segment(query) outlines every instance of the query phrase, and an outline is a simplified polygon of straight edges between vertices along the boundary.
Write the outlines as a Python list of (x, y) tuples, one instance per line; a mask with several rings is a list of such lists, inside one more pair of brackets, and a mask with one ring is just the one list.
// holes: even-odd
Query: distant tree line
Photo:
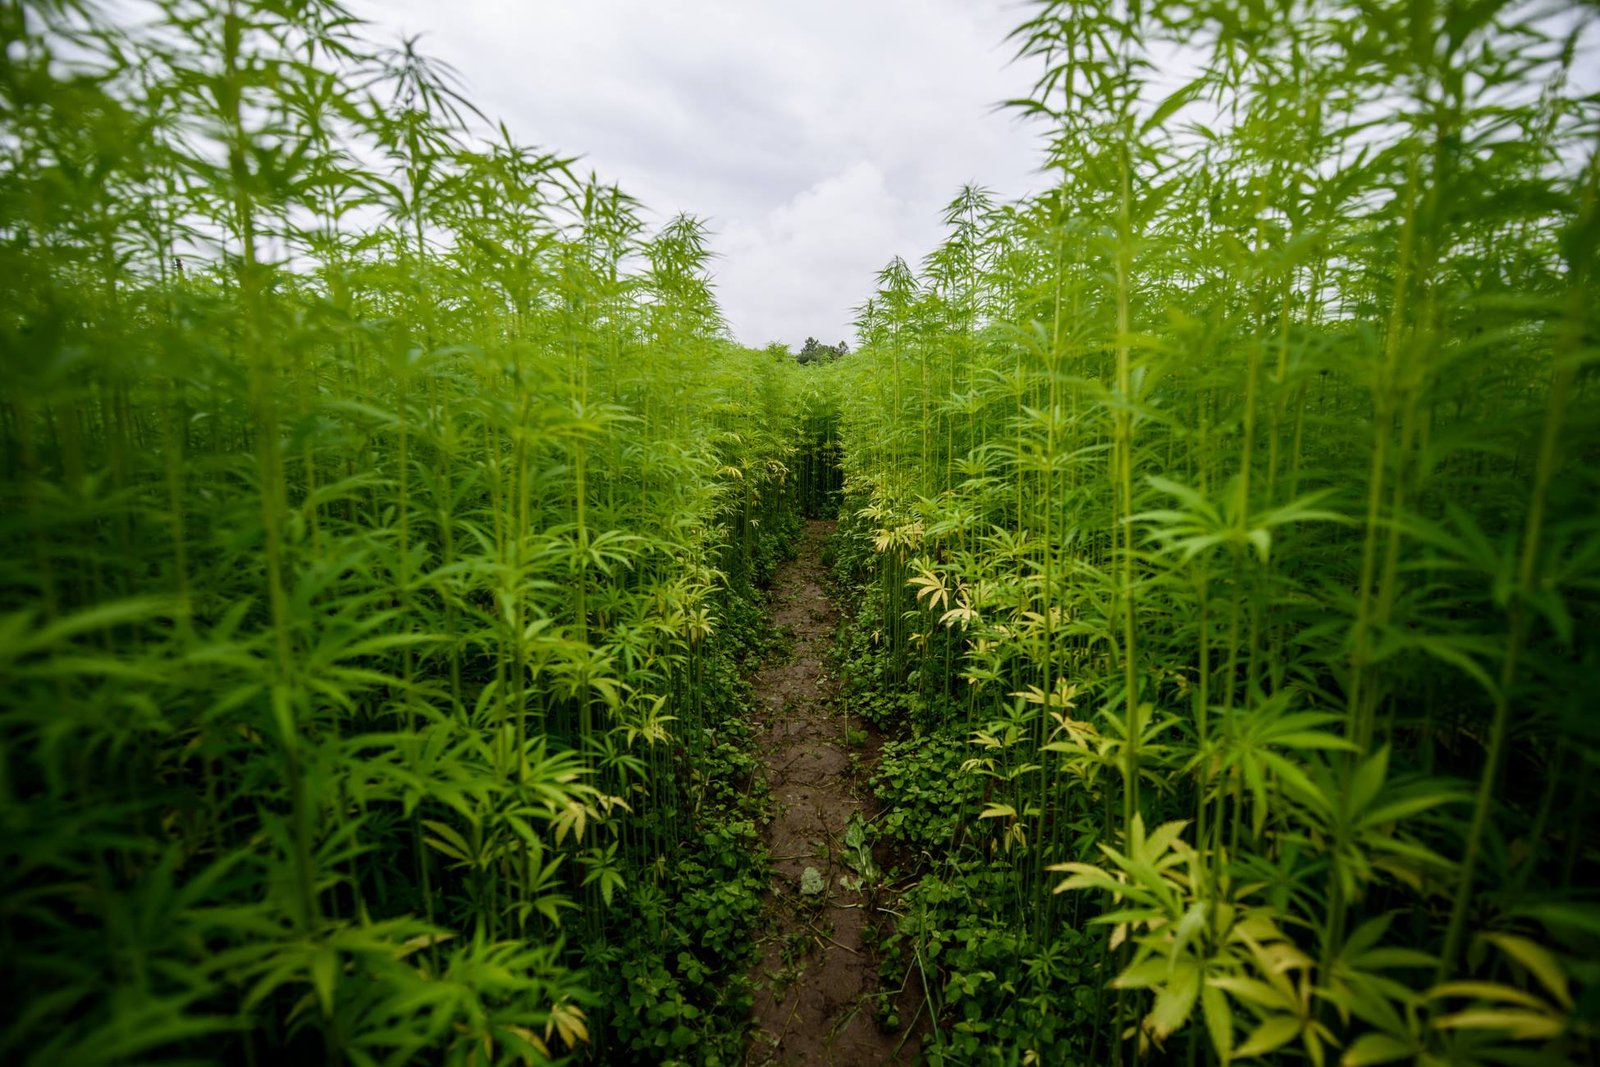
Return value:
[(827, 345), (820, 342), (815, 337), (807, 337), (802, 348), (795, 358), (799, 363), (824, 362), (834, 360), (847, 354), (849, 350), (848, 345), (842, 341), (834, 345)]

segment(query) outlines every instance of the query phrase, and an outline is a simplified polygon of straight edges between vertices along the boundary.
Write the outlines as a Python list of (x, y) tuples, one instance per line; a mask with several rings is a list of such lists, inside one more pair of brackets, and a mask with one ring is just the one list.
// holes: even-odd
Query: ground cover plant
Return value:
[(1562, 1063), (1595, 1062), (1600, 1011), (1592, 697), (1600, 533), (1595, 375), (1597, 101), (1569, 87), (1589, 11), (1508, 3), (1102, 5), (1034, 3), (1013, 40), (1040, 78), (1021, 108), (1047, 128), (1047, 190), (1012, 204), (969, 186), (947, 208), (948, 239), (916, 269), (895, 259), (860, 312), (861, 350), (822, 372), (839, 378), (847, 521), (837, 555), (863, 606), (845, 646), (863, 712), (899, 721), (908, 738), (880, 770), (881, 831), (921, 854), (922, 883), (902, 900), (897, 967), (918, 973), (939, 1018), (928, 1062)]
[(759, 587), (796, 527), (784, 463), (801, 431), (785, 400), (790, 364), (727, 341), (709, 286), (704, 228), (685, 216), (647, 233), (627, 195), (486, 123), (445, 70), (413, 49), (375, 47), (336, 2), (165, 0), (112, 19), (95, 4), (5, 4), (0, 149), (0, 419), (0, 939), (6, 959), (0, 1060), (45, 1065), (203, 1062), (326, 1063), (737, 1062), (750, 995), (743, 979), (762, 876), (740, 665), (761, 640)]

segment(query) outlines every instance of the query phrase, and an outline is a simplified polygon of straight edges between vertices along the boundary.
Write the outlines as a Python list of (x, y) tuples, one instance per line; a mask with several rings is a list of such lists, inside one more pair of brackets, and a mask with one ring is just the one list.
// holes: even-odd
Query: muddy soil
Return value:
[(765, 834), (775, 868), (765, 907), (760, 961), (753, 975), (756, 988), (753, 1031), (746, 1059), (747, 1067), (775, 1065), (835, 1065), (845, 1067), (914, 1063), (917, 1039), (881, 1031), (869, 999), (878, 989), (876, 960), (863, 936), (886, 915), (877, 909), (885, 904), (873, 878), (861, 883), (862, 856), (845, 842), (852, 815), (869, 821), (874, 813), (867, 778), (881, 740), (858, 718), (846, 722), (826, 660), (840, 617), (829, 596), (821, 556), (833, 522), (809, 521), (794, 560), (780, 567), (773, 581), (772, 622), (784, 638), (754, 676), (756, 736), (771, 793), (772, 817)]

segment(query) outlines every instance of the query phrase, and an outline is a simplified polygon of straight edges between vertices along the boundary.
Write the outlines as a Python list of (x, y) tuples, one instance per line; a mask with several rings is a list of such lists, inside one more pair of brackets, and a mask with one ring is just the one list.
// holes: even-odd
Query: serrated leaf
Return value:
[(1205, 1023), (1213, 1048), (1222, 1062), (1230, 1060), (1233, 1047), (1233, 1015), (1232, 1008), (1223, 992), (1208, 980), (1203, 986), (1201, 993), (1202, 1006)]
[(1158, 989), (1153, 1007), (1146, 1019), (1158, 1038), (1164, 1039), (1182, 1027), (1187, 1021), (1194, 1008), (1200, 991), (1202, 975), (1200, 968), (1192, 962), (1176, 966), (1169, 981)]

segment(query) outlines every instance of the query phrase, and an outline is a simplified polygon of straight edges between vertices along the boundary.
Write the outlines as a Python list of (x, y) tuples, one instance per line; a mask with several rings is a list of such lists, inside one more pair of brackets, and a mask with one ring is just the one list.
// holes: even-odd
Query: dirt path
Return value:
[(851, 754), (877, 750), (876, 737), (855, 736), (859, 748), (847, 743), (845, 722), (836, 706), (836, 685), (826, 669), (826, 658), (840, 615), (827, 593), (821, 554), (834, 523), (813, 520), (806, 525), (796, 559), (780, 567), (773, 581), (773, 627), (793, 638), (793, 647), (772, 652), (754, 677), (756, 734), (772, 796), (773, 816), (766, 833), (775, 868), (766, 908), (761, 962), (756, 970), (755, 1028), (746, 1058), (749, 1067), (774, 1064), (855, 1067), (912, 1062), (909, 1047), (897, 1054), (902, 1038), (880, 1032), (866, 997), (877, 988), (875, 962), (862, 942), (875, 904), (871, 880), (861, 883), (862, 867), (872, 861), (852, 844), (851, 820), (871, 818), (871, 797), (852, 773)]

